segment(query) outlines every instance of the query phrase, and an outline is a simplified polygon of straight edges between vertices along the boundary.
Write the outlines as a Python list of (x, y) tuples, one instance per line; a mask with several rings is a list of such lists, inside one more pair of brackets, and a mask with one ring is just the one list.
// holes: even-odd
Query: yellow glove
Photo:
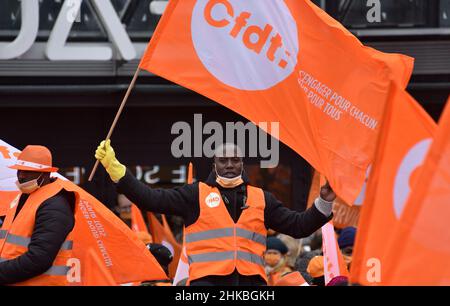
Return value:
[(110, 177), (115, 183), (119, 182), (121, 178), (125, 176), (126, 171), (126, 167), (123, 165), (116, 159), (114, 151), (110, 144), (110, 140), (102, 141), (98, 147), (95, 154), (95, 158), (100, 161), (110, 176)]

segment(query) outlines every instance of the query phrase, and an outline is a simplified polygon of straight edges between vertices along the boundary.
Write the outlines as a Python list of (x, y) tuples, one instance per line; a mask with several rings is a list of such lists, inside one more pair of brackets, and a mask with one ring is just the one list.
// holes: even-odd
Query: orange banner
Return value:
[[(353, 203), (362, 188), (367, 168), (371, 164), (391, 81), (397, 82), (403, 89), (406, 85), (412, 72), (413, 62), (411, 58), (399, 55), (385, 54), (363, 46), (349, 31), (309, 1), (288, 0), (284, 1), (265, 1), (263, 6), (259, 0), (207, 0), (203, 1), (187, 0), (171, 0), (141, 61), (140, 67), (201, 94), (240, 114), (289, 146), (309, 162), (313, 167), (326, 176), (334, 190), (348, 203)], [(279, 123), (279, 130), (268, 130), (268, 123)]]
[(436, 124), (423, 109), (409, 94), (394, 85), (392, 92), (385, 121), (382, 128), (382, 134), (379, 141), (377, 155), (369, 177), (366, 196), (361, 212), (355, 243), (351, 268), (351, 281), (365, 285), (375, 285), (381, 283), (381, 276), (387, 273), (384, 258), (392, 233), (397, 225), (410, 191), (415, 184), (420, 169), (431, 142), (436, 128)]
[(390, 285), (433, 285), (450, 286), (450, 233), (448, 225), (450, 215), (450, 98), (442, 116), (432, 145), (424, 163), (418, 182), (412, 192), (399, 222), (396, 230), (393, 234), (392, 243), (386, 256), (386, 271), (382, 279), (383, 284)]
[[(73, 231), (74, 238), (72, 268), (68, 274), (68, 278), (73, 285), (85, 285), (86, 283), (92, 285), (95, 280), (89, 279), (89, 275), (95, 275), (91, 271), (87, 271), (89, 265), (84, 264), (88, 259), (90, 247), (96, 253), (97, 257), (102, 259), (103, 268), (111, 274), (116, 284), (120, 284), (144, 281), (166, 279), (165, 273), (156, 260), (132, 230), (112, 212), (95, 198), (79, 187), (67, 180), (64, 185), (67, 190), (79, 192), (80, 198), (77, 203), (75, 217), (75, 227)], [(97, 273), (103, 273), (101, 270)]]

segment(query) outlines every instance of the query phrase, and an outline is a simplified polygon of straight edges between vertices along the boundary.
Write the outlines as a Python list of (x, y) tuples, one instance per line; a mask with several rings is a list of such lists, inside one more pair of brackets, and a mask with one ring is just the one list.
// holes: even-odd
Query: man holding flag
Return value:
[(267, 228), (298, 238), (309, 236), (331, 219), (332, 203), (336, 196), (328, 184), (322, 187), (320, 195), (311, 208), (301, 214), (284, 207), (271, 193), (250, 185), (244, 171), (242, 155), (239, 148), (233, 144), (223, 144), (216, 149), (212, 172), (206, 181), (166, 190), (150, 188), (138, 181), (116, 158), (109, 141), (101, 143), (96, 152), (96, 157), (106, 169), (113, 181), (117, 184), (118, 190), (144, 210), (165, 214), (182, 216), (186, 222), (185, 241), (187, 255), (189, 262), (189, 281), (191, 285), (267, 285), (267, 278), (265, 273), (263, 255), (266, 248)]

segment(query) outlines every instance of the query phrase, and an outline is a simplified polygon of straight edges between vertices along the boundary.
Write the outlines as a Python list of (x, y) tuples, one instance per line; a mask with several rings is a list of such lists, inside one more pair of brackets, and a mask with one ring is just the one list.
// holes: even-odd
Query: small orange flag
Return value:
[(168, 225), (164, 215), (162, 215), (163, 222), (166, 226), (162, 225), (153, 213), (149, 212), (147, 214), (149, 220), (151, 233), (154, 243), (158, 243), (163, 245), (167, 247), (171, 252), (173, 256), (173, 260), (169, 267), (169, 277), (171, 278), (175, 277), (176, 269), (180, 256), (182, 247), (175, 239)]
[(376, 285), (381, 283), (381, 278), (386, 272), (387, 266), (384, 262), (384, 256), (393, 231), (397, 224), (410, 191), (415, 185), (416, 179), (435, 132), (436, 124), (416, 101), (406, 92), (394, 85), (391, 94), (390, 100), (378, 145), (378, 151), (369, 178), (366, 195), (361, 211), (352, 259), (350, 281), (364, 285)]
[(171, 0), (140, 63), (139, 67), (199, 93), (238, 113), (290, 147), (309, 162), (314, 168), (325, 175), (338, 195), (348, 203), (353, 203), (363, 186), (367, 169), (374, 157), (376, 140), (378, 136), (391, 81), (398, 83), (401, 88), (405, 88), (412, 73), (413, 60), (405, 56), (382, 53), (364, 46), (347, 30), (310, 1), (304, 0), (269, 1), (249, 0)]
[(132, 204), (131, 209), (131, 229), (135, 232), (144, 232), (148, 233), (149, 232), (147, 226), (140, 210), (135, 204)]
[(427, 156), (418, 181), (411, 193), (404, 212), (393, 235), (391, 246), (388, 250), (385, 263), (387, 267), (381, 282), (386, 285), (433, 285), (450, 286), (450, 232), (449, 228), (450, 210), (450, 98), (449, 98), (434, 138), (433, 143)]
[[(179, 282), (188, 278), (189, 276), (189, 265), (187, 255), (186, 256), (185, 238), (184, 233), (185, 235), (185, 229), (183, 226), (183, 241), (182, 248), (176, 271), (174, 278), (173, 284), (176, 286)], [(193, 174), (193, 166), (192, 162), (190, 162), (188, 168), (187, 184), (192, 184), (194, 179)]]
[(176, 240), (168, 223), (165, 215), (162, 215), (163, 226), (166, 234), (166, 239), (162, 241), (166, 243), (173, 248), (173, 260), (169, 266), (169, 276), (173, 279), (175, 276), (177, 269), (178, 262), (179, 262), (182, 251), (182, 245), (176, 241)]
[(324, 266), (325, 286), (334, 278), (338, 276), (344, 276), (348, 277), (349, 273), (345, 262), (344, 262), (342, 254), (337, 242), (335, 233), (333, 223), (330, 221), (322, 227), (323, 254), (324, 262)]

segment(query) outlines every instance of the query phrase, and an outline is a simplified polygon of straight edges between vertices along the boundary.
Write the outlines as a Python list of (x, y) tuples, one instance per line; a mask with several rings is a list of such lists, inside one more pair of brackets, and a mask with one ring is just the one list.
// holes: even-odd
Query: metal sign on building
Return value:
[[(143, 22), (147, 21), (147, 15), (151, 14), (159, 17), (164, 11), (167, 1), (142, 1), (136, 6), (137, 1), (127, 0), (88, 0), (82, 4), (95, 10), (96, 18), (107, 34), (108, 40), (113, 46), (97, 41), (86, 43), (68, 42), (70, 33), (76, 22), (88, 21), (89, 15), (85, 15), (87, 20), (81, 20), (82, 0), (66, 0), (62, 4), (52, 28), (45, 49), (45, 55), (47, 59), (54, 61), (62, 60), (75, 61), (89, 60), (96, 61), (111, 61), (115, 55), (113, 51), (117, 50), (117, 58), (129, 61), (137, 58), (138, 53), (122, 21), (123, 17), (118, 14), (124, 15), (134, 2), (136, 7), (134, 11), (138, 10), (143, 17)], [(28, 52), (36, 42), (38, 36), (40, 20), (40, 5), (50, 3), (50, 0), (23, 0), (20, 5), (21, 26), (18, 34), (12, 42), (0, 42), (0, 60), (6, 60), (19, 58)], [(50, 19), (50, 14), (54, 13), (54, 9), (46, 12)], [(147, 33), (151, 31), (149, 21)], [(142, 3), (148, 4), (142, 8)], [(117, 8), (122, 9), (118, 13)]]

